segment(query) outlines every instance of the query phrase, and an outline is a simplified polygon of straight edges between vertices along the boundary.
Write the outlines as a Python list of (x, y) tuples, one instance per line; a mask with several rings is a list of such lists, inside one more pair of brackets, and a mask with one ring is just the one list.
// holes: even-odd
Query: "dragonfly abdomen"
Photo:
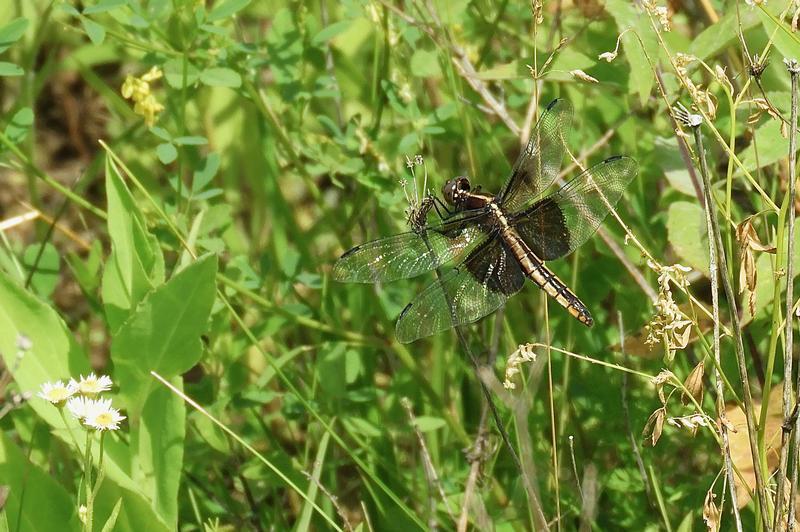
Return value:
[(530, 279), (567, 310), (572, 316), (585, 325), (591, 327), (593, 323), (593, 319), (588, 309), (585, 305), (564, 282), (559, 279), (536, 255), (519, 236), (513, 228), (507, 227), (503, 232), (503, 238), (519, 262), (526, 276)]

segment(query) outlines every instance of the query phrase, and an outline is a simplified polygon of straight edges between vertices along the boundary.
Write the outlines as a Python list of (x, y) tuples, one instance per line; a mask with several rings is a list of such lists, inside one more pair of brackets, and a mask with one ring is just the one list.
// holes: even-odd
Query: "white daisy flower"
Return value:
[(68, 399), (77, 392), (77, 389), (72, 382), (65, 384), (63, 381), (59, 380), (55, 382), (46, 382), (41, 385), (41, 390), (37, 395), (55, 405), (60, 406)]
[(89, 409), (89, 411), (84, 419), (86, 425), (98, 430), (119, 430), (119, 423), (126, 418), (120, 414), (119, 410), (112, 407), (110, 399), (101, 399), (92, 401), (92, 405)]
[(80, 393), (87, 396), (94, 396), (102, 392), (107, 391), (111, 388), (112, 384), (110, 377), (103, 375), (98, 377), (93, 372), (85, 377), (81, 374), (79, 383), (71, 379), (71, 384), (74, 384)]
[(70, 413), (77, 419), (83, 422), (94, 406), (94, 400), (81, 396), (77, 396), (69, 399), (66, 405)]

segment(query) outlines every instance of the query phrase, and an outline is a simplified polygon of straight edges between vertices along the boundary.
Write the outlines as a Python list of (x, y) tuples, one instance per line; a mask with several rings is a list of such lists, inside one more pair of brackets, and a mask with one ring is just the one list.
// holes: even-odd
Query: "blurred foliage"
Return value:
[[(788, 1), (631, 3), (620, 0), (532, 3), (503, 0), (303, 1), (193, 0), (8, 1), (0, 3), (0, 224), (0, 352), (5, 365), (0, 392), (0, 485), (9, 487), (0, 523), (13, 530), (77, 529), (81, 450), (52, 406), (29, 396), (42, 382), (76, 377), (92, 368), (115, 378), (114, 396), (129, 417), (121, 434), (106, 437), (105, 477), (95, 507), (95, 526), (118, 530), (293, 529), (355, 528), (363, 530), (455, 529), (463, 507), (473, 528), (536, 529), (536, 504), (487, 411), (475, 372), (452, 332), (404, 346), (394, 339), (394, 320), (431, 277), (374, 286), (336, 284), (328, 277), (334, 260), (353, 244), (407, 230), (402, 180), (425, 176), (435, 193), (448, 178), (465, 174), (491, 192), (499, 189), (541, 109), (556, 96), (570, 100), (577, 116), (567, 144), (582, 167), (621, 153), (638, 159), (639, 174), (616, 209), (631, 235), (611, 216), (600, 235), (551, 268), (590, 306), (596, 325), (587, 330), (531, 285), (498, 313), (466, 328), (468, 341), (501, 381), (508, 357), (523, 343), (550, 344), (562, 352), (539, 347), (510, 392), (494, 388), (495, 401), (553, 529), (701, 530), (707, 491), (714, 490), (724, 530), (733, 523), (715, 425), (706, 225), (690, 134), (677, 133), (669, 109), (679, 101), (705, 116), (702, 126), (732, 279), (740, 286), (741, 257), (734, 227), (750, 215), (761, 243), (779, 246), (777, 255), (755, 252), (755, 312), (745, 311), (744, 339), (755, 396), (780, 382), (786, 256), (785, 197), (791, 88), (782, 58), (800, 57), (800, 43)], [(674, 302), (692, 326), (684, 349), (643, 345), (659, 288), (659, 266), (689, 265), (688, 294), (673, 285)], [(666, 367), (674, 374), (656, 447), (646, 447), (641, 432), (662, 403), (649, 379)], [(681, 404), (679, 385), (699, 362), (705, 362), (705, 396), (696, 404)], [(723, 338), (721, 370), (729, 383), (724, 400), (742, 397), (732, 340)], [(152, 377), (151, 370), (180, 388), (251, 447), (246, 447)], [(751, 501), (741, 512), (747, 529), (755, 529), (759, 514)], [(32, 340), (31, 351), (17, 357), (19, 334)], [(689, 427), (674, 420), (695, 415), (707, 424)], [(409, 398), (413, 423), (401, 399)]]

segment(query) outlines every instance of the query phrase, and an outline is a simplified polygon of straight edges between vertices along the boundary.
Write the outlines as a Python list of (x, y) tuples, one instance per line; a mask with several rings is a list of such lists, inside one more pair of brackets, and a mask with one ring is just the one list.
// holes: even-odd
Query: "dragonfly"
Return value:
[[(469, 177), (459, 176), (447, 181), (442, 190), (445, 212), (436, 223), (422, 224), (418, 215), (411, 231), (361, 244), (345, 252), (333, 265), (332, 278), (339, 282), (368, 283), (388, 282), (415, 277), (436, 269), (438, 277), (402, 310), (396, 324), (396, 338), (402, 343), (407, 343), (459, 326), (474, 322), (495, 311), (522, 289), (527, 277), (584, 325), (591, 327), (594, 321), (588, 308), (574, 292), (544, 264), (568, 255), (591, 237), (614, 206), (637, 173), (636, 160), (626, 156), (610, 157), (567, 181), (554, 192), (547, 194), (557, 180), (566, 151), (566, 136), (571, 129), (573, 110), (568, 101), (557, 98), (546, 107), (499, 193), (491, 194), (471, 186)], [(436, 205), (437, 198), (424, 203), (424, 216)], [(448, 263), (458, 264), (447, 272), (440, 269)]]

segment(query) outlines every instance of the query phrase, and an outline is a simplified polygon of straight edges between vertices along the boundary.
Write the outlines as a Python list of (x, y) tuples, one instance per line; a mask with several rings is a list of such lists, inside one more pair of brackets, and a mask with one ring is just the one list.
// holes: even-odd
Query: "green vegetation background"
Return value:
[[(714, 423), (717, 418), (712, 374), (708, 242), (691, 136), (677, 136), (668, 108), (679, 102), (705, 112), (703, 131), (731, 272), (738, 291), (744, 264), (734, 227), (750, 215), (761, 242), (775, 245), (784, 228), (776, 208), (784, 203), (788, 142), (780, 130), (790, 111), (789, 79), (782, 58), (800, 58), (800, 43), (785, 1), (753, 6), (733, 1), (669, 2), (668, 12), (620, 0), (543, 3), (502, 0), (293, 2), (114, 0), (79, 2), (14, 0), (0, 3), (0, 215), (8, 223), (0, 243), (0, 351), (6, 366), (0, 382), (0, 485), (9, 487), (0, 511), (0, 530), (77, 529), (82, 442), (74, 442), (55, 408), (30, 394), (42, 383), (99, 370), (115, 380), (114, 397), (129, 418), (122, 432), (105, 437), (105, 477), (96, 497), (95, 528), (107, 522), (114, 530), (297, 529), (354, 528), (364, 530), (456, 529), (462, 515), (474, 529), (521, 530), (541, 527), (541, 516), (555, 530), (701, 530), (711, 489), (725, 530), (733, 520)], [(552, 267), (591, 308), (596, 326), (584, 328), (530, 285), (499, 313), (467, 328), (470, 345), (491, 368), (492, 393), (526, 471), (520, 474), (487, 411), (475, 372), (452, 331), (405, 346), (394, 340), (394, 319), (432, 276), (380, 286), (338, 285), (328, 277), (333, 261), (353, 244), (406, 230), (403, 180), (412, 178), (406, 160), (422, 154), (424, 165), (413, 168), (436, 192), (449, 177), (466, 175), (492, 192), (503, 182), (536, 115), (555, 97), (568, 98), (576, 112), (568, 146), (584, 166), (621, 153), (638, 159), (639, 173), (616, 210), (642, 247), (635, 246), (612, 216), (604, 224), (606, 239), (597, 237)], [(786, 252), (754, 254), (755, 306), (744, 313), (747, 360), (754, 395), (781, 382), (783, 294)], [(643, 346), (659, 289), (657, 265), (688, 265), (694, 304), (673, 284), (673, 294), (692, 330), (684, 345)], [(658, 445), (647, 447), (641, 431), (662, 404), (649, 377), (671, 370)], [(500, 386), (509, 356), (524, 344), (550, 344), (562, 352), (535, 346), (537, 361), (523, 365), (513, 391)], [(721, 358), (728, 402), (743, 390), (730, 338), (723, 338)], [(762, 422), (760, 448), (765, 470), (772, 470), (780, 403)], [(697, 363), (705, 363), (705, 397), (685, 407), (679, 387)], [(141, 78), (155, 66), (164, 76), (150, 81), (138, 108), (121, 94), (127, 76)], [(185, 392), (243, 441), (237, 441), (154, 378), (151, 369)], [(731, 444), (740, 471), (752, 470), (744, 428)], [(741, 510), (746, 530), (761, 524), (752, 502)], [(767, 69), (752, 78), (747, 68), (768, 48)], [(694, 430), (663, 422), (696, 414)], [(31, 351), (17, 358), (19, 334), (32, 339)], [(43, 217), (18, 223), (13, 218), (34, 209)], [(621, 329), (629, 350), (620, 351)], [(748, 308), (746, 289), (738, 308)]]

